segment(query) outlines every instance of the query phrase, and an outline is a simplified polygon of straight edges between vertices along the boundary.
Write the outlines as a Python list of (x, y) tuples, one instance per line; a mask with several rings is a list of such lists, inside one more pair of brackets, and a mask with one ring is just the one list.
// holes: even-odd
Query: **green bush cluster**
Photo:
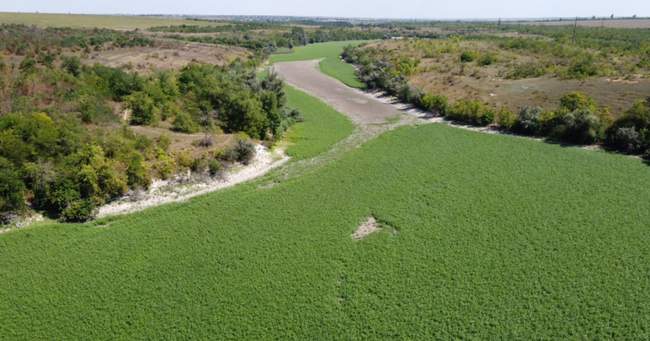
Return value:
[(164, 153), (159, 153), (159, 148), (156, 143), (141, 136), (136, 136), (126, 129), (114, 131), (95, 131), (91, 133), (80, 126), (79, 122), (68, 116), (62, 115), (52, 117), (44, 113), (24, 114), (12, 113), (0, 117), (0, 161), (3, 165), (0, 177), (6, 179), (3, 183), (4, 188), (0, 188), (0, 212), (17, 211), (24, 207), (24, 202), (27, 197), (34, 208), (48, 212), (53, 216), (69, 221), (82, 221), (92, 218), (96, 207), (122, 195), (129, 189), (142, 187), (146, 188), (150, 184), (152, 175), (149, 169), (149, 164), (161, 159)]
[(640, 101), (634, 104), (623, 116), (618, 119), (607, 129), (606, 134), (605, 145), (612, 149), (623, 153), (632, 154), (645, 154), (647, 157), (650, 150), (650, 97), (644, 101)]

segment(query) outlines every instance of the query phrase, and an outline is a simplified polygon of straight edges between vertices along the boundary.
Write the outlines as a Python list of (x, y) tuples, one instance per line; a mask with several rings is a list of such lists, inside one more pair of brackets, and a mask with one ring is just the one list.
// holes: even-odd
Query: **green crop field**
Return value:
[(334, 144), (350, 134), (354, 128), (352, 122), (348, 119), (323, 102), (292, 87), (288, 86), (285, 89), (287, 96), (289, 107), (298, 109), (303, 116), (305, 121), (295, 126), (290, 129), (286, 138), (290, 145), (285, 152), (295, 160), (303, 159), (313, 157), (326, 151), (331, 148)]
[[(312, 172), (285, 181), (275, 173), (260, 180), (183, 203), (150, 209), (144, 212), (84, 225), (51, 225), (0, 235), (0, 335), (7, 339), (73, 339), (218, 338), (227, 339), (501, 339), (596, 339), (600, 338), (645, 339), (650, 338), (650, 236), (650, 171), (640, 160), (623, 156), (564, 147), (516, 137), (483, 134), (441, 125), (400, 128), (379, 137)], [(373, 214), (385, 229), (358, 242), (349, 237), (358, 224)], [(271, 179), (276, 186), (262, 186)]]
[(184, 24), (193, 25), (206, 25), (210, 22), (195, 21), (149, 16), (131, 16), (109, 15), (92, 15), (70, 14), (23, 13), (18, 13), (0, 12), (0, 24), (16, 24), (33, 25), (43, 27), (61, 27), (84, 28), (101, 28), (125, 30), (142, 29), (157, 26), (180, 25)]
[(326, 74), (339, 80), (350, 87), (359, 88), (363, 88), (366, 86), (356, 78), (354, 67), (350, 64), (346, 63), (340, 59), (340, 55), (344, 47), (350, 45), (358, 45), (367, 41), (342, 41), (340, 42), (335, 42), (319, 43), (295, 48), (292, 53), (283, 53), (272, 55), (270, 58), (271, 63), (291, 61), (309, 60), (318, 59), (323, 59), (320, 64), (321, 71)]

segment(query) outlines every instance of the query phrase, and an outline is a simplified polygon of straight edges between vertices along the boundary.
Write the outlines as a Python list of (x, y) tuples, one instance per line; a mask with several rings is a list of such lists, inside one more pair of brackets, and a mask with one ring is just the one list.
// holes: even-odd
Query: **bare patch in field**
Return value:
[(361, 240), (365, 238), (372, 233), (380, 231), (381, 227), (377, 221), (373, 216), (369, 216), (363, 223), (359, 225), (355, 232), (352, 235), (352, 239), (357, 240)]

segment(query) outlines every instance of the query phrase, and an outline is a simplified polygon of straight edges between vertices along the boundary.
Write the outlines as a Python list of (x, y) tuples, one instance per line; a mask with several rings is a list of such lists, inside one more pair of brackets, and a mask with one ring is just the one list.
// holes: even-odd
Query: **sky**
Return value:
[(650, 16), (650, 0), (539, 0), (535, 1), (519, 0), (454, 0), (450, 1), (430, 0), (321, 0), (317, 1), (297, 0), (118, 0), (0, 0), (0, 11), (21, 12), (74, 13), (103, 14), (190, 14), (213, 15), (269, 15), (380, 18), (462, 19), (481, 18), (529, 18), (607, 16), (614, 14), (618, 16)]

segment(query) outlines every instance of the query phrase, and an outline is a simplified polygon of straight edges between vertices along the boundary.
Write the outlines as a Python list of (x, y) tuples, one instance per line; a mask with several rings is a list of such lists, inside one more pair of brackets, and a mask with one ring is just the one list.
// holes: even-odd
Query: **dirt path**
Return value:
[(381, 102), (359, 90), (348, 87), (339, 81), (320, 72), (318, 59), (308, 61), (286, 62), (275, 63), (273, 67), (280, 77), (293, 86), (310, 94), (324, 101), (340, 112), (347, 115), (354, 122), (361, 125), (376, 124), (381, 124), (392, 118), (394, 118), (401, 114), (395, 107), (389, 104)]

